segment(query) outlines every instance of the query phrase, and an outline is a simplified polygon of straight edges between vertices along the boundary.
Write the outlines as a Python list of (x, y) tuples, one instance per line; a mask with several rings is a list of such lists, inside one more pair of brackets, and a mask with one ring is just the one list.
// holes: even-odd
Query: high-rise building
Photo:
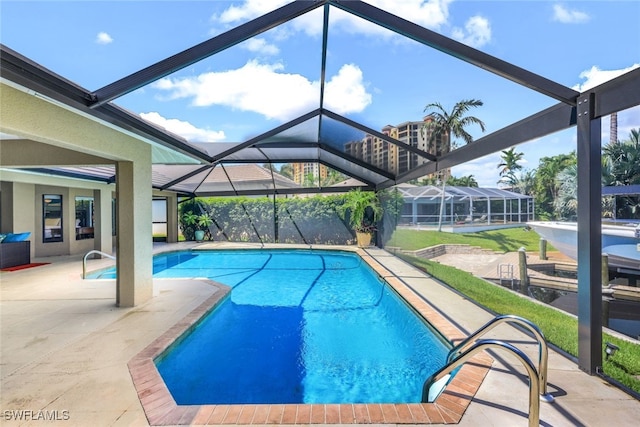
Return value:
[[(374, 166), (394, 174), (406, 172), (428, 162), (426, 158), (406, 149), (402, 149), (402, 145), (396, 145), (376, 136), (367, 134), (362, 140), (348, 142), (345, 146), (345, 152)], [(405, 122), (395, 126), (387, 125), (382, 128), (382, 133), (409, 146), (438, 156), (448, 152), (449, 148), (448, 144), (449, 134), (436, 135), (424, 125), (432, 120), (432, 116), (427, 116), (421, 121), (413, 121)], [(446, 169), (441, 175), (446, 179), (450, 176), (450, 170)]]
[[(291, 165), (293, 169), (293, 179), (297, 184), (303, 185), (312, 183), (317, 185), (327, 178), (328, 174), (328, 170), (326, 166), (316, 162), (308, 162), (304, 163), (292, 163)], [(319, 178), (320, 182), (317, 182)]]

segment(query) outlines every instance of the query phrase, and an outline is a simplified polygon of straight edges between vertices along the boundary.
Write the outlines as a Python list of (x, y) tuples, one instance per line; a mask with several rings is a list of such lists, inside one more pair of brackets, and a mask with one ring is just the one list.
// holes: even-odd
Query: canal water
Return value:
[[(632, 301), (613, 298), (608, 296), (604, 296), (602, 306), (603, 322), (603, 326), (634, 339), (640, 340), (640, 301)], [(578, 300), (576, 292), (536, 286), (529, 286), (527, 294), (537, 300), (559, 309), (575, 315), (578, 315)], [(519, 292), (519, 285), (504, 284), (502, 285)]]

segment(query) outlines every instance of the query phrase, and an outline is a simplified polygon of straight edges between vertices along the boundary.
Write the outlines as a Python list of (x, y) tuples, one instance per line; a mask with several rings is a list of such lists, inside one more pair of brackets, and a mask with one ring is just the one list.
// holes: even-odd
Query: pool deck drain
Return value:
[[(202, 405), (177, 405), (157, 369), (154, 360), (185, 334), (194, 328), (198, 322), (228, 295), (230, 288), (211, 281), (211, 286), (216, 286), (220, 289), (175, 325), (130, 360), (128, 367), (141, 403), (150, 425), (299, 424), (450, 424), (459, 422), (484, 379), (493, 361), (489, 355), (482, 353), (475, 356), (461, 368), (433, 403), (330, 404)], [(452, 342), (464, 339), (465, 335), (403, 282), (364, 251), (357, 250), (358, 255), (409, 304), (447, 339)]]

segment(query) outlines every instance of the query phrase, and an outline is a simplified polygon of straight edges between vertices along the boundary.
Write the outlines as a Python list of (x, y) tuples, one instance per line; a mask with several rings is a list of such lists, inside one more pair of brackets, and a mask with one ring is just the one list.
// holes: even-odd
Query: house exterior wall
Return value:
[[(0, 198), (2, 206), (2, 211), (0, 232), (4, 233), (19, 232), (32, 232), (30, 239), (33, 243), (34, 204), (35, 190), (33, 185), (26, 183), (19, 183), (3, 182), (0, 186)], [(35, 249), (33, 244), (31, 244), (31, 258), (35, 253)]]
[[(82, 254), (95, 249), (111, 254), (116, 240), (112, 232), (112, 213), (111, 202), (115, 195), (115, 185), (94, 183), (49, 176), (3, 171), (2, 178), (16, 181), (1, 181), (0, 186), (0, 194), (2, 207), (0, 229), (2, 233), (30, 231), (31, 257), (41, 257)], [(63, 240), (59, 242), (44, 242), (43, 211), (43, 197), (47, 194), (61, 195), (63, 204), (62, 217), (62, 226)], [(94, 197), (94, 238), (76, 239), (75, 212), (75, 200), (77, 196)], [(44, 185), (45, 181), (55, 185)], [(104, 210), (100, 204), (104, 205)]]
[[(121, 306), (135, 306), (152, 298), (152, 242), (149, 235), (152, 228), (151, 204), (152, 198), (151, 183), (152, 143), (136, 136), (123, 129), (119, 129), (99, 120), (48, 101), (31, 93), (2, 83), (0, 102), (0, 108), (3, 112), (0, 124), (0, 131), (30, 142), (23, 145), (7, 143), (9, 155), (5, 156), (5, 140), (2, 148), (3, 154), (0, 167), (36, 167), (90, 164), (115, 164), (118, 200), (117, 219), (117, 244), (118, 270), (116, 303)], [(59, 155), (63, 149), (81, 155), (92, 163), (80, 163), (76, 160), (72, 161), (61, 155), (52, 160), (35, 148), (39, 145), (44, 149)], [(30, 215), (34, 215), (35, 187), (31, 202)], [(13, 223), (17, 223), (14, 210)], [(17, 197), (14, 190), (13, 199)]]
[[(112, 254), (117, 240), (113, 230), (114, 217), (113, 205), (115, 198), (115, 185), (94, 183), (53, 176), (26, 174), (17, 171), (8, 173), (3, 171), (3, 178), (19, 180), (26, 179), (34, 182), (0, 181), (0, 233), (6, 233), (27, 231), (31, 232), (31, 257), (40, 257), (83, 254), (95, 249)], [(43, 197), (47, 194), (61, 195), (63, 199), (63, 242), (43, 242)], [(75, 228), (75, 197), (92, 197), (94, 201), (94, 238), (76, 239)], [(154, 196), (167, 198), (167, 242), (177, 242), (178, 227), (177, 212), (177, 194), (169, 192), (154, 192)], [(57, 185), (44, 185), (36, 182), (51, 182)]]

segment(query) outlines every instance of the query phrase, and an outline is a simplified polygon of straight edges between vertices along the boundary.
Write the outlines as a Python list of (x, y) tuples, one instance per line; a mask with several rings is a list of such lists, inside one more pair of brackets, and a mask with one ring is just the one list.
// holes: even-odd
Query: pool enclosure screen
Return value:
[[(578, 172), (577, 199), (581, 201), (578, 241), (584, 243), (579, 255), (580, 299), (580, 366), (593, 374), (602, 362), (600, 313), (602, 296), (588, 285), (599, 280), (601, 247), (598, 231), (601, 223), (601, 118), (640, 104), (640, 68), (580, 93), (576, 90), (416, 24), (416, 16), (398, 16), (402, 8), (389, 12), (361, 0), (293, 1), (214, 36), (94, 90), (88, 90), (0, 44), (3, 93), (7, 83), (29, 94), (150, 141), (153, 169), (151, 186), (156, 190), (173, 192), (186, 197), (213, 196), (205, 184), (209, 171), (234, 163), (266, 165), (313, 162), (328, 166), (360, 182), (351, 186), (378, 191), (434, 174), (499, 151), (561, 131), (576, 127)], [(304, 19), (310, 17), (320, 30), (305, 46), (307, 54), (303, 59), (291, 55), (286, 73), (302, 75), (309, 83), (310, 102), (279, 121), (247, 119), (236, 122), (242, 126), (252, 125), (245, 135), (228, 142), (216, 142), (212, 136), (192, 142), (140, 117), (145, 113), (161, 110), (153, 103), (169, 97), (167, 82), (179, 82), (197, 73), (229, 71), (217, 68), (229, 52), (246, 48), (245, 42), (261, 45), (264, 37), (278, 38), (281, 28), (309, 28)], [(406, 97), (408, 92), (397, 89), (400, 84), (408, 82), (412, 87), (444, 84), (440, 79), (430, 78), (417, 82), (409, 80), (407, 61), (419, 59), (423, 70), (457, 70), (466, 76), (450, 85), (461, 93), (475, 93), (478, 75), (490, 74), (493, 92), (509, 94), (502, 107), (526, 106), (522, 116), (492, 125), (487, 134), (462, 147), (446, 146), (439, 150), (427, 150), (419, 138), (386, 127), (385, 107), (392, 104), (386, 96)], [(69, 165), (66, 161), (34, 163), (33, 159), (11, 158), (11, 150), (20, 155), (24, 145), (19, 136), (2, 133), (3, 167), (110, 183), (118, 182), (113, 162)], [(514, 221), (514, 211), (522, 222), (524, 199), (484, 196), (470, 199), (469, 206), (449, 190), (438, 221)], [(375, 68), (381, 75), (374, 106), (382, 106), (378, 115), (340, 103), (333, 81), (342, 75), (353, 75), (353, 64), (362, 63), (368, 49), (369, 56), (381, 59)], [(290, 188), (274, 179), (269, 188), (244, 188), (244, 181), (232, 178), (233, 187), (218, 195), (272, 196), (272, 200), (291, 194), (338, 191), (338, 187)], [(376, 27), (376, 44), (339, 43), (337, 23), (351, 18), (349, 30)], [(395, 41), (391, 49), (381, 50), (377, 42), (392, 37), (402, 37), (402, 46), (413, 44), (420, 49), (417, 55), (407, 56)], [(416, 199), (416, 208), (422, 206), (425, 214), (415, 213), (415, 221), (434, 221), (433, 205)], [(191, 106), (177, 114), (173, 108), (171, 118), (190, 123)], [(336, 54), (338, 46), (354, 46), (344, 58)], [(55, 239), (56, 225), (41, 224), (52, 229), (48, 239)], [(141, 108), (137, 98), (146, 95), (149, 103)], [(266, 106), (283, 94), (268, 94)], [(251, 219), (250, 230), (258, 230), (259, 221)], [(23, 105), (8, 105), (7, 111), (18, 111)], [(523, 102), (524, 95), (536, 96), (531, 102)], [(5, 114), (3, 124), (13, 117)], [(599, 50), (591, 47), (590, 56)], [(353, 85), (337, 86), (343, 90)], [(414, 217), (413, 209), (406, 216)]]
[(402, 213), (398, 223), (405, 225), (432, 225), (441, 223), (453, 226), (488, 224), (502, 224), (525, 223), (534, 219), (534, 201), (533, 197), (501, 189), (493, 188), (460, 187), (452, 186), (419, 186), (401, 185), (397, 188), (403, 199)]
[[(356, 243), (356, 234), (349, 223), (349, 212), (341, 208), (345, 201), (345, 194), (338, 189), (336, 193), (328, 194), (279, 195), (231, 196), (205, 197), (183, 199), (179, 203), (179, 219), (180, 231), (186, 240), (193, 240), (196, 229), (205, 230), (204, 240), (239, 242), (300, 244), (309, 245), (327, 244), (332, 245), (348, 245)], [(394, 188), (376, 192), (383, 210), (382, 217), (375, 227), (374, 244), (381, 246), (389, 240), (398, 223), (403, 201), (398, 190)], [(208, 223), (200, 220), (204, 217), (210, 218)]]

